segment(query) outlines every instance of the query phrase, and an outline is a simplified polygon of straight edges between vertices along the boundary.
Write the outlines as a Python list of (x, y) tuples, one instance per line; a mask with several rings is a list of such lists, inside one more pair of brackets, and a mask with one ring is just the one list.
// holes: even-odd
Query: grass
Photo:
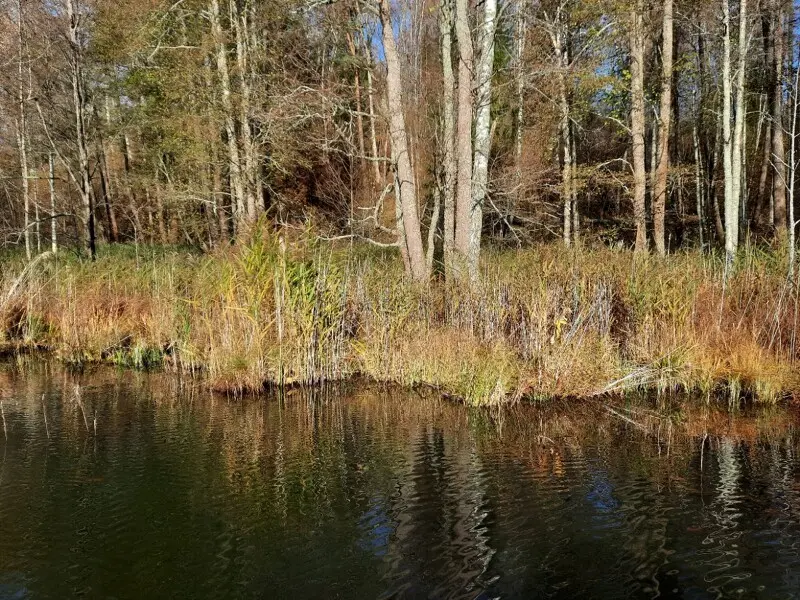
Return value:
[(45, 258), (23, 272), (23, 261), (8, 257), (0, 263), (0, 306), (5, 342), (16, 347), (47, 347), (65, 361), (75, 363), (102, 361), (138, 368), (161, 367), (195, 373), (216, 390), (239, 394), (259, 391), (267, 385), (312, 384), (359, 375), (406, 385), (424, 384), (475, 405), (497, 405), (521, 399), (572, 398), (653, 390), (665, 395), (678, 392), (738, 400), (743, 397), (770, 402), (800, 394), (797, 360), (798, 287), (785, 281), (784, 257), (750, 248), (743, 254), (735, 275), (725, 282), (719, 257), (690, 253), (644, 258), (609, 249), (567, 250), (555, 245), (520, 251), (486, 252), (480, 280), (472, 286), (435, 282), (422, 288), (408, 283), (395, 257), (363, 248), (337, 249), (302, 237), (286, 247), (272, 236), (256, 235), (246, 244), (205, 255), (178, 248), (105, 247), (94, 265), (65, 254)]

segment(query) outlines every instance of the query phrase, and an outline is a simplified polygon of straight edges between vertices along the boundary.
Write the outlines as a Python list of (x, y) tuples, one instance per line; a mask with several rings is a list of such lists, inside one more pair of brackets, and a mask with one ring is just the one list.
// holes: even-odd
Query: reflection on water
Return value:
[(302, 597), (337, 598), (790, 598), (800, 590), (800, 484), (794, 410), (783, 409), (736, 416), (707, 408), (689, 414), (620, 407), (615, 415), (595, 405), (519, 406), (501, 417), (404, 392), (353, 384), (311, 394), (293, 393), (284, 400), (232, 400), (207, 395), (177, 378), (100, 369), (77, 375), (50, 364), (33, 362), (22, 369), (6, 367), (0, 374), (6, 433), (0, 440), (0, 598), (246, 598)]

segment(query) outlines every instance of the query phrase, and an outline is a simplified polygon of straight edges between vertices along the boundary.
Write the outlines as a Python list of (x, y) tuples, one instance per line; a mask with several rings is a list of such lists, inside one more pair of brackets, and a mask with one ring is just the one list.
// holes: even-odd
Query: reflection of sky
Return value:
[(590, 479), (589, 488), (585, 498), (594, 511), (591, 516), (593, 527), (601, 530), (619, 528), (623, 520), (620, 514), (621, 503), (615, 496), (615, 488), (610, 479), (608, 473), (604, 470), (592, 465), (587, 465), (589, 470), (587, 474)]
[(394, 531), (387, 513), (384, 497), (376, 497), (371, 500), (369, 509), (360, 516), (359, 521), (359, 528), (362, 532), (362, 536), (358, 541), (358, 546), (378, 557), (382, 557), (386, 555), (390, 537)]
[(616, 510), (619, 506), (619, 502), (613, 497), (613, 486), (607, 478), (607, 474), (603, 472), (594, 472), (592, 478), (592, 487), (587, 495), (587, 499), (594, 508), (601, 512), (607, 513)]
[(24, 575), (20, 573), (6, 573), (0, 572), (0, 597), (4, 600), (21, 600), (28, 597), (30, 593), (24, 583), (26, 579)]

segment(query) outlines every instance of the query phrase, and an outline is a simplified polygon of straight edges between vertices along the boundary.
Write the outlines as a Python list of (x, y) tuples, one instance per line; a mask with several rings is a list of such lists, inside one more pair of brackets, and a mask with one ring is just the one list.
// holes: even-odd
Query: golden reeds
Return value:
[(522, 398), (582, 397), (647, 389), (666, 394), (676, 391), (772, 401), (800, 392), (800, 377), (794, 372), (797, 358), (798, 285), (786, 281), (780, 257), (749, 249), (735, 275), (724, 281), (719, 259), (695, 253), (643, 258), (607, 249), (568, 251), (553, 245), (523, 251), (487, 252), (479, 282), (469, 285), (434, 283), (421, 287), (405, 280), (399, 260), (366, 251), (342, 251), (304, 239), (287, 248), (258, 233), (246, 244), (209, 255), (163, 249), (146, 258), (116, 247), (90, 265), (62, 255), (37, 264), (35, 270), (11, 259), (2, 262), (3, 289), (13, 290), (3, 308), (4, 336), (14, 344), (49, 348), (67, 362), (107, 361), (138, 368), (161, 366), (202, 374), (214, 389), (238, 393), (258, 391), (266, 385), (313, 384), (360, 374), (384, 381), (427, 385), (474, 404), (499, 404)]

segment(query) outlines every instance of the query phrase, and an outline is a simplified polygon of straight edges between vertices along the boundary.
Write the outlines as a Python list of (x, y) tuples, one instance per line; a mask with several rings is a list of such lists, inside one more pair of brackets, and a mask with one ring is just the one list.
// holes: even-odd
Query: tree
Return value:
[(455, 78), (452, 63), (452, 35), (454, 20), (452, 0), (441, 0), (439, 21), (440, 27), (442, 66), (443, 78), (442, 151), (443, 173), (442, 189), (444, 209), (443, 248), (446, 274), (451, 274), (453, 269), (453, 260), (455, 249), (455, 191), (457, 172), (455, 138)]
[(68, 20), (68, 36), (70, 51), (71, 81), (75, 126), (75, 142), (78, 152), (79, 170), (79, 190), (83, 212), (85, 242), (93, 261), (96, 256), (96, 226), (94, 210), (94, 197), (91, 180), (87, 135), (86, 130), (86, 99), (83, 66), (83, 60), (82, 21), (84, 17), (80, 9), (79, 0), (65, 0)]
[(644, 89), (645, 51), (644, 0), (636, 0), (630, 15), (630, 54), (631, 94), (631, 124), (634, 190), (633, 206), (636, 231), (635, 252), (640, 253), (647, 251), (645, 200), (646, 196), (645, 137), (646, 126), (645, 121), (645, 102)]
[(669, 151), (670, 145), (670, 124), (672, 113), (673, 50), (673, 0), (664, 0), (663, 5), (661, 103), (660, 104), (658, 138), (659, 142), (658, 157), (658, 163), (653, 192), (653, 226), (654, 244), (657, 252), (662, 255), (666, 253), (665, 234), (665, 208), (668, 190), (668, 180), (670, 161)]
[(723, 25), (724, 29), (723, 40), (724, 50), (722, 71), (723, 83), (723, 131), (725, 187), (725, 233), (726, 273), (731, 270), (738, 248), (739, 212), (741, 196), (743, 132), (744, 128), (744, 99), (747, 35), (747, 0), (741, 0), (740, 7), (737, 84), (735, 125), (732, 131), (732, 70), (731, 47), (731, 24), (729, 0), (723, 0)]
[(494, 74), (495, 34), (497, 22), (497, 0), (484, 0), (482, 25), (480, 29), (480, 40), (481, 50), (476, 72), (476, 89), (475, 142), (473, 168), (472, 195), (470, 211), (469, 242), (467, 255), (470, 273), (473, 278), (477, 276), (480, 253), (484, 203), (488, 193), (489, 181), (489, 156), (491, 148), (491, 122), (492, 82)]
[(458, 80), (458, 99), (456, 145), (457, 152), (456, 216), (455, 231), (455, 246), (463, 262), (468, 258), (470, 246), (470, 232), (472, 224), (472, 189), (473, 167), (472, 122), (473, 115), (472, 100), (473, 70), (473, 48), (469, 22), (468, 0), (455, 0), (456, 11), (455, 24), (459, 57)]
[(773, 56), (774, 61), (772, 127), (772, 160), (774, 172), (773, 177), (774, 227), (776, 235), (779, 239), (785, 239), (787, 228), (786, 183), (786, 172), (783, 117), (783, 95), (784, 17), (783, 4), (782, 0), (772, 0), (770, 5), (773, 30), (772, 38), (774, 47)]
[(428, 276), (423, 247), (416, 195), (416, 181), (410, 158), (405, 115), (402, 98), (402, 81), (389, 0), (380, 0), (379, 11), (382, 33), (383, 48), (386, 62), (386, 91), (393, 162), (395, 170), (395, 192), (396, 204), (399, 210), (398, 227), (401, 231), (399, 242), (407, 257), (411, 277), (417, 281), (425, 281)]

